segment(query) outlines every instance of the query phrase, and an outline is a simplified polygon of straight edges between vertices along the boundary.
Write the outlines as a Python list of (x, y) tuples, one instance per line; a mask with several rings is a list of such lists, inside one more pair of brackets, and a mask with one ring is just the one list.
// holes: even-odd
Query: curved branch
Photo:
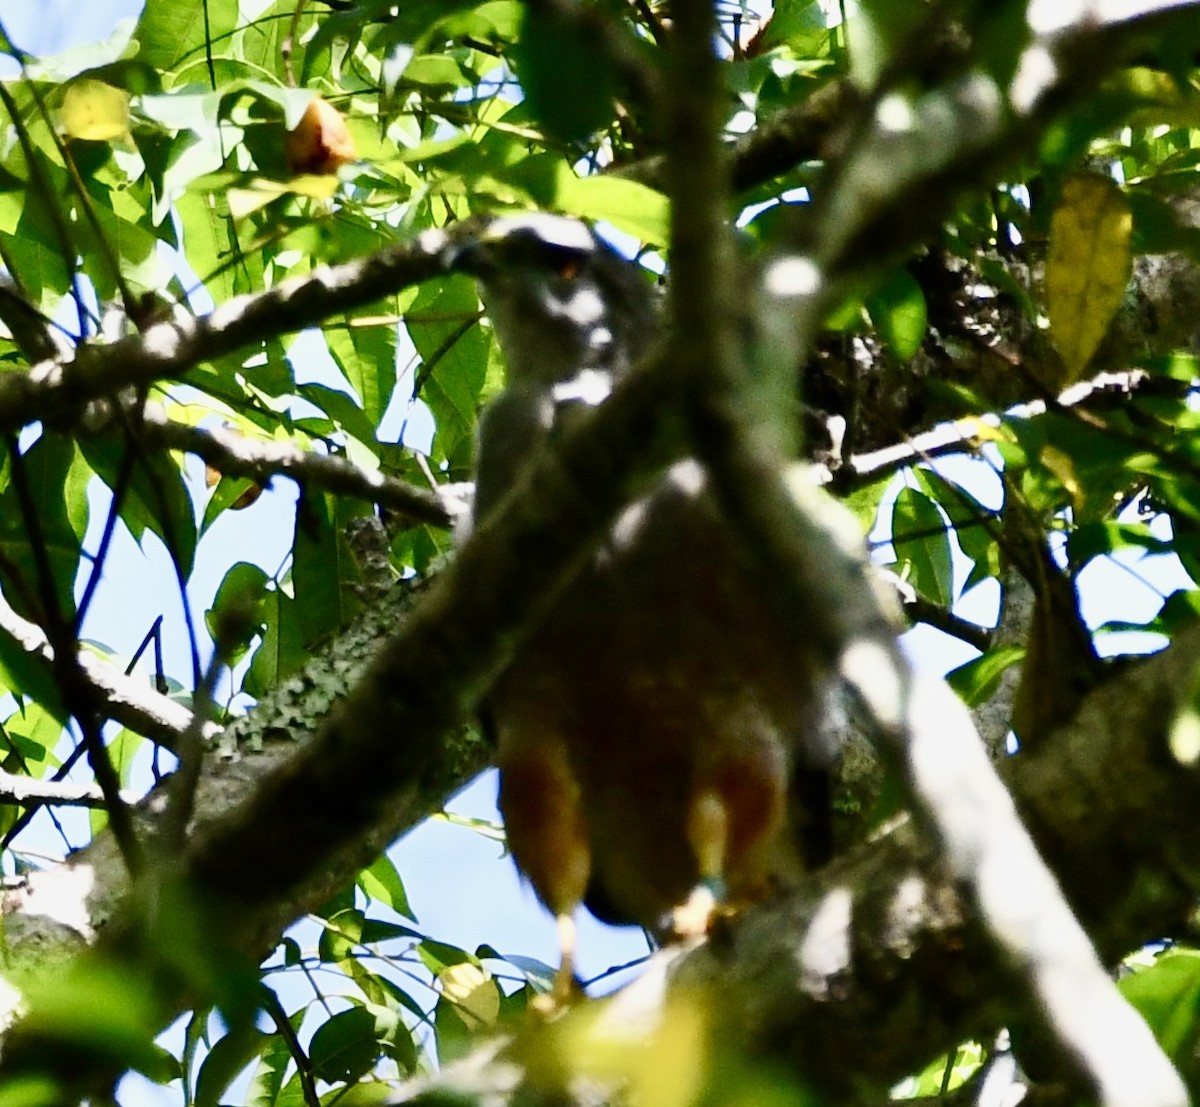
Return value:
[(74, 420), (85, 405), (128, 386), (148, 386), (163, 379), (178, 379), (202, 360), (217, 358), (257, 342), (309, 327), (332, 316), (367, 304), (445, 271), (443, 253), (451, 238), (443, 231), (429, 230), (410, 242), (400, 243), (363, 258), (333, 267), (321, 266), (305, 277), (288, 280), (265, 292), (232, 298), (204, 317), (186, 317), (149, 326), (141, 335), (126, 336), (108, 345), (81, 344), (72, 357), (49, 358), (25, 371), (0, 375), (0, 431), (14, 431), (34, 420)]
[(276, 475), (286, 476), (299, 485), (366, 500), (390, 508), (415, 521), (448, 530), (469, 509), (460, 484), (427, 491), (380, 472), (362, 469), (346, 458), (306, 451), (291, 443), (253, 439), (222, 427), (205, 429), (170, 420), (160, 406), (148, 404), (140, 430), (142, 442), (153, 448), (183, 451), (194, 454), (225, 475), (246, 477), (265, 485)]

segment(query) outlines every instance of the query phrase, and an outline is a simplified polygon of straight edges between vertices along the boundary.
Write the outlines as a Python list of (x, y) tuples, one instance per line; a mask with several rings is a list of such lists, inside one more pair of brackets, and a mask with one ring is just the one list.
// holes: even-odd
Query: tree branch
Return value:
[[(803, 102), (783, 109), (759, 122), (755, 128), (732, 144), (728, 152), (731, 189), (736, 193), (745, 192), (793, 169), (801, 162), (825, 158), (827, 146), (861, 97), (850, 80), (837, 80), (818, 88)], [(637, 181), (660, 191), (667, 191), (666, 156), (659, 155), (630, 164), (613, 167), (611, 175)]]
[(427, 491), (380, 472), (362, 469), (346, 458), (307, 451), (291, 443), (257, 440), (224, 428), (199, 428), (171, 420), (159, 405), (147, 405), (140, 429), (142, 441), (150, 448), (182, 451), (194, 454), (225, 475), (246, 477), (265, 485), (276, 475), (286, 476), (298, 485), (365, 500), (388, 507), (415, 521), (448, 530), (469, 509), (460, 484)]
[[(96, 702), (102, 704), (107, 717), (173, 751), (191, 723), (192, 714), (186, 707), (159, 693), (83, 648), (78, 651), (78, 664), (92, 688)], [(49, 666), (53, 666), (54, 652), (45, 633), (35, 624), (21, 617), (0, 596), (0, 630), (9, 634), (29, 653), (38, 657)], [(213, 722), (204, 727), (204, 737), (210, 740), (219, 736), (222, 728)]]
[[(104, 807), (105, 799), (98, 785), (91, 783), (82, 784), (60, 781), (41, 780), (22, 775), (10, 773), (0, 769), (0, 803), (8, 803), (31, 807), (54, 804), (100, 808)], [(121, 797), (126, 804), (134, 804), (139, 797), (134, 793), (122, 790)]]
[(72, 356), (45, 360), (25, 372), (9, 372), (0, 377), (0, 431), (14, 431), (34, 420), (61, 421), (75, 419), (85, 404), (130, 386), (148, 386), (160, 380), (178, 379), (202, 360), (217, 358), (258, 342), (309, 327), (333, 315), (362, 306), (444, 272), (443, 251), (451, 239), (443, 232), (430, 230), (410, 242), (396, 244), (364, 258), (333, 267), (319, 267), (306, 277), (288, 280), (265, 292), (233, 298), (203, 317), (187, 317), (150, 326), (140, 335), (130, 335), (105, 346), (84, 344)]

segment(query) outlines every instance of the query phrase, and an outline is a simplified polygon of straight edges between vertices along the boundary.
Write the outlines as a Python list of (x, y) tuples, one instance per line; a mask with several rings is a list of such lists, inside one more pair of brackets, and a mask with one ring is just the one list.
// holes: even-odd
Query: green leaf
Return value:
[(479, 313), (479, 300), (473, 282), (465, 277), (457, 276), (424, 284), (405, 312), (406, 327), (416, 349), (424, 361), (417, 375), (424, 383), (420, 394), (432, 410), (437, 426), (434, 448), (435, 461), (445, 460), (463, 445), (471, 443), (483, 388), (488, 377), (489, 337), (477, 326), (470, 326)]
[(426, 939), (417, 946), (415, 951), (425, 967), (436, 976), (452, 966), (475, 960), (469, 953), (458, 947), (431, 939)]
[(973, 707), (987, 700), (994, 692), (1004, 672), (1011, 666), (1021, 661), (1025, 655), (1024, 647), (998, 647), (947, 673), (946, 680), (967, 706)]
[(254, 489), (261, 492), (261, 488), (253, 479), (241, 477), (222, 477), (212, 490), (207, 502), (200, 532), (202, 536), (227, 510), (234, 509), (243, 510), (252, 505), (249, 501), (254, 495)]
[[(244, 1107), (273, 1107), (277, 1103), (283, 1082), (292, 1060), (289, 1044), (282, 1034), (276, 1033), (268, 1036), (242, 1100)], [(302, 1008), (289, 1017), (293, 1029), (298, 1030), (305, 1014)]]
[(62, 1085), (47, 1075), (22, 1075), (16, 1074), (6, 1080), (4, 1087), (0, 1089), (0, 1107), (57, 1107), (67, 1100), (68, 1093)]
[(1124, 295), (1132, 266), (1130, 246), (1132, 219), (1130, 207), (1119, 187), (1109, 178), (1084, 173), (1067, 179), (1063, 187), (1061, 201), (1052, 218), (1045, 279), (1047, 307), (1051, 333), (1066, 368), (1066, 380), (1058, 383), (1060, 387), (1079, 380), (1098, 347)]
[[(388, 406), (396, 383), (397, 327), (393, 324), (369, 323), (357, 326), (355, 318), (345, 317), (346, 326), (330, 325), (324, 331), (331, 355), (360, 399), (366, 421), (374, 431)], [(366, 441), (374, 443), (373, 432)]]
[(351, 1083), (363, 1077), (374, 1065), (381, 1051), (376, 1015), (362, 1007), (354, 1007), (334, 1015), (314, 1032), (310, 1047), (310, 1059), (315, 1077), (329, 1083)]
[(297, 394), (310, 402), (329, 417), (335, 429), (342, 432), (372, 455), (376, 452), (375, 425), (366, 415), (356, 398), (339, 389), (320, 384), (305, 384), (296, 389)]
[(775, 0), (770, 20), (765, 29), (764, 47), (773, 47), (786, 42), (793, 37), (800, 37), (806, 40), (812, 35), (828, 35), (827, 20), (819, 0)]
[(375, 945), (386, 942), (402, 939), (423, 938), (421, 933), (405, 925), (384, 920), (368, 918), (364, 921), (362, 931), (362, 941), (368, 944)]
[(923, 466), (913, 470), (913, 476), (947, 516), (954, 531), (954, 537), (963, 553), (973, 563), (961, 590), (964, 594), (987, 578), (998, 576), (1001, 569), (999, 544), (996, 537), (995, 513), (987, 509), (978, 499), (959, 484), (948, 480), (935, 470)]
[(1141, 549), (1151, 553), (1166, 554), (1174, 552), (1174, 543), (1154, 536), (1147, 524), (1131, 524), (1108, 520), (1087, 523), (1072, 530), (1067, 538), (1067, 558), (1070, 565), (1077, 570), (1099, 555), (1110, 555), (1121, 549)]
[(63, 732), (63, 721), (38, 705), (23, 703), (4, 720), (3, 728), (0, 732), (0, 748), (19, 751), (20, 759), (13, 758), (14, 762), (30, 775), (43, 777), (60, 764), (60, 759), (51, 753), (57, 746)]
[(589, 33), (578, 18), (561, 16), (540, 6), (526, 7), (519, 40), (511, 55), (529, 107), (548, 135), (562, 142), (583, 142), (608, 124), (612, 116), (617, 77), (607, 53), (600, 45), (594, 33)]
[(418, 921), (409, 904), (403, 882), (397, 869), (387, 855), (381, 855), (374, 863), (359, 874), (358, 883), (367, 896), (384, 904), (393, 910), (414, 922)]
[(205, 46), (213, 41), (226, 39), (237, 27), (239, 20), (239, 0), (206, 0), (205, 4), (186, 4), (151, 2), (146, 4), (135, 28), (134, 37), (139, 45), (138, 59), (158, 70), (177, 74), (182, 81), (199, 81), (206, 54)]
[(20, 574), (20, 581), (9, 579), (5, 581), (5, 592), (16, 611), (28, 617), (36, 615), (25, 608), (24, 597), (38, 595), (41, 591), (43, 574), (48, 574), (47, 585), (55, 596), (60, 614), (68, 618), (74, 614), (74, 588), (81, 555), (80, 537), (73, 522), (67, 499), (67, 489), (74, 486), (73, 470), (78, 462), (73, 440), (54, 432), (44, 431), (39, 439), (22, 454), (20, 462), (34, 517), (30, 519), (14, 479), (0, 494), (0, 549), (6, 557), (6, 577), (13, 568)]
[(177, 1062), (152, 1040), (158, 1029), (158, 1015), (150, 989), (126, 970), (92, 956), (76, 958), (63, 972), (42, 973), (25, 983), (27, 1011), (22, 1020), (22, 1029), (34, 1040), (58, 1044), (67, 1056), (91, 1055), (119, 1069), (133, 1068), (155, 1079), (168, 1079), (177, 1074)]
[[(199, 534), (191, 499), (178, 463), (169, 453), (140, 451), (133, 457), (131, 469), (126, 459), (126, 451), (134, 448), (116, 438), (84, 438), (79, 442), (82, 452), (94, 471), (114, 493), (121, 492), (119, 516), (139, 543), (147, 530), (158, 536), (171, 555), (183, 580), (191, 576)], [(129, 478), (122, 484), (122, 476), (126, 471)]]
[(322, 929), (318, 944), (318, 955), (324, 963), (335, 964), (351, 957), (363, 943), (363, 930), (366, 920), (364, 913), (356, 908), (344, 908), (337, 911), (329, 917), (327, 926)]
[(438, 1046), (439, 1059), (444, 1065), (467, 1056), (475, 1044), (475, 1037), (459, 1012), (456, 1005), (444, 996), (440, 996), (436, 1005), (434, 1015), (434, 1024)]
[(920, 285), (905, 269), (897, 269), (887, 276), (865, 302), (867, 313), (882, 339), (899, 359), (906, 360), (914, 356), (919, 350), (926, 331), (927, 320), (926, 301)]
[(640, 183), (609, 176), (578, 176), (565, 168), (558, 176), (554, 204), (566, 213), (578, 215), (593, 221), (605, 222), (649, 245), (664, 246), (669, 238), (669, 203), (664, 195)]
[(440, 29), (448, 38), (469, 38), (496, 43), (509, 43), (518, 37), (525, 6), (515, 0), (486, 0), (469, 10), (450, 15), (440, 21)]
[(267, 599), (269, 579), (261, 567), (247, 562), (237, 562), (229, 569), (219, 585), (211, 608), (205, 612), (205, 624), (211, 636), (228, 650), (232, 644), (224, 639), (225, 628), (231, 626), (245, 627), (246, 637), (233, 652), (223, 655), (226, 664), (234, 665), (245, 655), (252, 637), (259, 632), (262, 620), (262, 611)]
[(1169, 1057), (1178, 1062), (1191, 1062), (1200, 1032), (1200, 952), (1188, 948), (1166, 952), (1150, 967), (1122, 978), (1118, 984), (1120, 990), (1146, 1021)]
[(308, 644), (304, 636), (307, 624), (300, 616), (300, 604), (276, 587), (265, 594), (261, 611), (266, 621), (266, 630), (262, 642), (256, 652), (243, 684), (243, 689), (248, 695), (261, 698), (282, 679), (299, 669), (309, 657)]
[(264, 1047), (270, 1040), (270, 1036), (251, 1025), (227, 1034), (214, 1043), (204, 1059), (197, 1077), (194, 1107), (219, 1107), (222, 1096), (237, 1076), (254, 1058), (262, 1053)]
[(902, 575), (927, 599), (940, 606), (949, 607), (953, 599), (953, 583), (952, 560), (946, 521), (935, 503), (923, 493), (906, 486), (897, 495), (892, 514), (892, 543)]
[(352, 519), (364, 515), (365, 505), (344, 498), (304, 492), (297, 503), (293, 550), (292, 578), (297, 606), (294, 612), (299, 624), (298, 630), (306, 647), (311, 648), (332, 631), (346, 623), (362, 607), (351, 587), (358, 581), (358, 569), (344, 537), (344, 527)]
[[(51, 666), (38, 655), (26, 650), (23, 643), (13, 638), (7, 630), (0, 629), (0, 686), (24, 700), (32, 700), (34, 705), (52, 716), (60, 725), (64, 724), (69, 716)], [(23, 710), (32, 710), (28, 704)]]
[(543, 993), (547, 992), (551, 989), (557, 972), (555, 968), (537, 959), (528, 956), (516, 954), (507, 954), (502, 956), (503, 961), (517, 969), (536, 990)]
[(448, 89), (464, 87), (474, 83), (472, 77), (465, 72), (456, 59), (443, 55), (425, 55), (412, 57), (404, 68), (403, 79), (414, 83)]

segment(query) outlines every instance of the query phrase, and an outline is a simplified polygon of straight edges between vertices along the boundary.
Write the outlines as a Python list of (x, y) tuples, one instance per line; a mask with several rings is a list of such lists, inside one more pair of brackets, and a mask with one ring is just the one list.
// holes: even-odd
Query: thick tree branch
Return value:
[(129, 386), (148, 386), (159, 381), (179, 378), (202, 360), (217, 358), (263, 340), (309, 327), (333, 315), (368, 304), (444, 271), (443, 252), (450, 238), (441, 231), (426, 231), (410, 242), (390, 246), (374, 254), (334, 267), (320, 267), (308, 276), (288, 280), (265, 292), (231, 299), (206, 316), (155, 323), (139, 335), (128, 336), (108, 345), (81, 345), (70, 358), (53, 358), (39, 363), (26, 372), (9, 372), (0, 377), (0, 431), (14, 431), (34, 420), (58, 421), (76, 419), (82, 406)]
[[(197, 835), (228, 817), (239, 805), (254, 808), (256, 792), (263, 780), (295, 756), (367, 668), (381, 641), (404, 621), (416, 594), (410, 582), (399, 582), (375, 601), (333, 641), (296, 673), (281, 681), (249, 714), (232, 722), (213, 743), (197, 788), (192, 830)], [(282, 927), (298, 916), (317, 907), (353, 879), (357, 872), (399, 835), (440, 809), (447, 799), (486, 764), (491, 751), (478, 734), (459, 732), (435, 744), (425, 771), (408, 777), (404, 792), (362, 836), (362, 841), (343, 849), (334, 863), (314, 866), (289, 899), (264, 896), (259, 908), (276, 930), (233, 927), (244, 948), (260, 956), (276, 940)], [(101, 834), (87, 847), (52, 869), (30, 872), (6, 892), (3, 904), (9, 967), (18, 972), (37, 962), (43, 938), (40, 919), (68, 920), (77, 945), (90, 940), (115, 919), (135, 912), (129, 901), (130, 883), (110, 835)], [(141, 800), (137, 812), (139, 833), (152, 838), (167, 807), (170, 778)], [(367, 731), (391, 737), (388, 717), (362, 718), (358, 724)], [(369, 775), (374, 769), (366, 760), (358, 768)]]

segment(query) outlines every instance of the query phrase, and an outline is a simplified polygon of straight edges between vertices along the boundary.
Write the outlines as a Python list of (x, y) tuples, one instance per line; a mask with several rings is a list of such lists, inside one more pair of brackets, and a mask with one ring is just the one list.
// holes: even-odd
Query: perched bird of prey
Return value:
[[(634, 922), (660, 934), (692, 929), (717, 899), (734, 903), (759, 898), (795, 865), (797, 834), (787, 833), (790, 792), (799, 778), (808, 800), (799, 817), (812, 853), (825, 853), (828, 810), (823, 766), (804, 763), (813, 704), (813, 677), (780, 642), (771, 603), (709, 491), (701, 464), (690, 458), (668, 468), (650, 491), (621, 514), (589, 563), (514, 657), (489, 694), (488, 709), (497, 736), (501, 807), (514, 860), (558, 922), (564, 951), (560, 990), (571, 981), (574, 911), (582, 903), (607, 921)], [(643, 271), (576, 220), (542, 214), (499, 219), (458, 255), (457, 265), (478, 277), (485, 308), (508, 364), (507, 388), (483, 414), (479, 438), (475, 519), (483, 519), (515, 484), (524, 465), (573, 413), (600, 402), (652, 343), (658, 326), (654, 290)]]

